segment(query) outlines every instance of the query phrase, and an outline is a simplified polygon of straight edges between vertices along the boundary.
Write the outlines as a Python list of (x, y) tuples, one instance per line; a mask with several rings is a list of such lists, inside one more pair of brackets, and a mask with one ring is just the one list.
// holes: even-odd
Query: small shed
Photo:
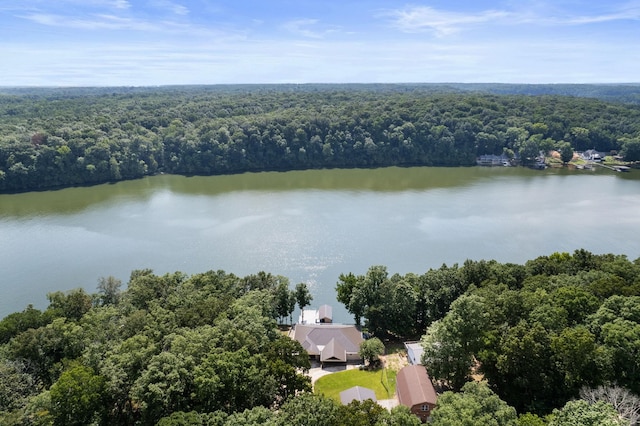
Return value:
[(312, 309), (306, 309), (302, 311), (297, 324), (332, 324), (332, 307), (326, 304), (319, 307), (318, 310)]
[(418, 365), (422, 364), (421, 359), (423, 351), (423, 348), (420, 342), (405, 342), (404, 344), (407, 351), (408, 362), (413, 365)]
[(424, 366), (420, 365), (410, 365), (402, 368), (398, 373), (396, 379), (396, 385), (397, 395), (399, 403), (408, 407), (413, 414), (420, 418), (423, 423), (428, 421), (432, 411), (436, 407), (437, 397), (436, 392)]
[(321, 323), (332, 323), (332, 307), (329, 305), (324, 305), (320, 306), (318, 310), (318, 322)]
[(354, 400), (360, 401), (361, 402), (370, 399), (377, 403), (375, 393), (372, 389), (356, 386), (340, 392), (340, 399), (342, 404), (346, 405), (350, 403)]

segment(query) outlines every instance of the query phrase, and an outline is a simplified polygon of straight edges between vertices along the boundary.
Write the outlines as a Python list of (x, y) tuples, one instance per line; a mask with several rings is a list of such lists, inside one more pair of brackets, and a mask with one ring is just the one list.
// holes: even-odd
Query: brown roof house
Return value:
[(360, 331), (353, 325), (346, 325), (325, 323), (323, 324), (296, 324), (295, 328), (290, 332), (290, 337), (298, 341), (308, 353), (312, 357), (316, 358), (321, 362), (340, 362), (357, 361), (361, 359), (358, 354), (361, 342), (364, 340)]
[(432, 410), (436, 407), (437, 397), (436, 392), (424, 366), (420, 365), (407, 365), (398, 372), (396, 379), (396, 390), (399, 403), (410, 408), (410, 411), (417, 416), (424, 422), (428, 421)]
[(372, 389), (356, 386), (340, 392), (340, 400), (343, 405), (347, 405), (354, 400), (362, 402), (368, 399), (370, 399), (375, 402), (377, 401), (375, 393)]

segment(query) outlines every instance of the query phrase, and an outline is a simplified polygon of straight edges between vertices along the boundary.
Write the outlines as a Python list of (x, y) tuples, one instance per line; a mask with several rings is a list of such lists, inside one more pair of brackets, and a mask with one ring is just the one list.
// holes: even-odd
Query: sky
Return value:
[(401, 1), (383, 0), (90, 0), (0, 0), (0, 86), (146, 86), (184, 84), (289, 83), (440, 83), (444, 82), (547, 83), (640, 83), (640, 0), (508, 0), (502, 1), (468, 0)]

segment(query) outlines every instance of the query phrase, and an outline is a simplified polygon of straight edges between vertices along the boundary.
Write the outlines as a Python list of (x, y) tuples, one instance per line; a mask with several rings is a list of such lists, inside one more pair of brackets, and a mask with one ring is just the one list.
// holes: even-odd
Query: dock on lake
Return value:
[(629, 172), (631, 167), (619, 165), (611, 166), (600, 163), (593, 163), (591, 164), (596, 164), (602, 167), (604, 167), (612, 170), (618, 172)]

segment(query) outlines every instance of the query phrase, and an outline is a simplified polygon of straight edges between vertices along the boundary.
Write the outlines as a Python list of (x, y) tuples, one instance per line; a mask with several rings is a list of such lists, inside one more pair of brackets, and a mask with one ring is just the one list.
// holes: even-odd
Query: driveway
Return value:
[(349, 364), (329, 365), (325, 364), (322, 368), (318, 363), (312, 362), (312, 364), (308, 374), (309, 377), (311, 377), (312, 384), (320, 378), (328, 374), (347, 370), (349, 369), (358, 368), (358, 365), (354, 364)]

